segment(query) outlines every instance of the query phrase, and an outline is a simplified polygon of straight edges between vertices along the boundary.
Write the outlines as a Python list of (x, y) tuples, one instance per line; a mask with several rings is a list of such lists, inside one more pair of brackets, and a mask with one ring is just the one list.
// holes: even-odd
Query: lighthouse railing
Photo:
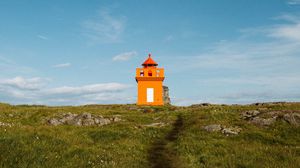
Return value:
[(164, 77), (164, 69), (162, 68), (153, 68), (149, 69), (143, 68), (136, 68), (136, 77)]

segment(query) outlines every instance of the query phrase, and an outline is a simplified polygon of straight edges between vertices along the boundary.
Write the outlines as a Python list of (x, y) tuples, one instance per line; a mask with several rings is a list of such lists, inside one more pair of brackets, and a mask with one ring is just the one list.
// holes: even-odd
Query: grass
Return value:
[[(0, 122), (11, 123), (12, 127), (0, 126), (0, 167), (100, 167), (137, 168), (159, 167), (158, 160), (166, 163), (164, 167), (182, 167), (186, 168), (203, 167), (284, 167), (295, 168), (300, 165), (300, 128), (291, 125), (281, 120), (268, 127), (258, 127), (240, 119), (240, 112), (254, 109), (270, 111), (287, 110), (300, 110), (300, 104), (296, 103), (266, 105), (247, 105), (243, 106), (235, 105), (230, 106), (222, 105), (179, 107), (173, 106), (151, 107), (138, 107), (134, 105), (98, 105), (54, 107), (21, 105), (15, 106), (1, 103), (0, 108)], [(105, 116), (120, 115), (123, 121), (101, 127), (93, 126), (87, 126), (83, 127), (62, 125), (58, 126), (51, 126), (46, 123), (47, 119), (60, 115), (67, 112), (78, 113), (88, 112), (92, 114)], [(243, 129), (238, 136), (226, 136), (220, 133), (208, 133), (201, 128), (210, 124), (219, 124), (227, 126), (237, 126)], [(148, 127), (142, 126), (157, 122), (169, 123), (164, 127)], [(181, 119), (180, 127), (176, 124), (180, 115)], [(144, 111), (153, 111), (145, 114)]]

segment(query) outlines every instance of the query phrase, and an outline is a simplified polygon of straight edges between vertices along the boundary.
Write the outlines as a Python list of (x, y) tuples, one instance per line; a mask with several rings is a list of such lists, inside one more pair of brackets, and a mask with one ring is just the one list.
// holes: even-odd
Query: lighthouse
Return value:
[(143, 68), (136, 68), (136, 78), (138, 94), (137, 95), (137, 105), (164, 105), (163, 96), (163, 90), (164, 72), (164, 68), (157, 68), (158, 64), (152, 59), (151, 54), (149, 54), (147, 59), (145, 60), (143, 64), (142, 63)]

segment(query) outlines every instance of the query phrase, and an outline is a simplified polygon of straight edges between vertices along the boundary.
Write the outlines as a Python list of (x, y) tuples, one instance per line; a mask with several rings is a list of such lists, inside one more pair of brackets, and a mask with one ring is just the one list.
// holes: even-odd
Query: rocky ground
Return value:
[(30, 106), (26, 105), (14, 106), (0, 103), (0, 167), (125, 167), (182, 167), (186, 168), (201, 167), (295, 167), (300, 164), (300, 103), (290, 103), (279, 102), (275, 103), (257, 103), (249, 105), (215, 105), (207, 103), (193, 105), (188, 107), (166, 106), (157, 107), (126, 105), (92, 105), (73, 107), (62, 107)]
[(70, 113), (63, 114), (60, 116), (55, 117), (48, 120), (48, 124), (51, 125), (57, 126), (58, 125), (65, 125), (84, 126), (100, 126), (107, 125), (112, 123), (121, 121), (121, 119), (119, 115), (116, 115), (109, 118), (104, 118), (104, 117), (100, 115), (96, 116), (89, 113), (85, 112), (81, 114), (75, 114), (68, 112)]
[[(297, 110), (291, 111), (292, 110), (272, 111), (267, 111), (267, 109), (262, 109), (258, 110), (253, 110), (243, 111), (241, 114), (241, 119), (248, 121), (249, 124), (253, 124), (259, 126), (269, 126), (280, 120), (288, 123), (293, 126), (297, 126), (296, 127), (300, 126), (300, 111), (295, 111)], [(212, 132), (220, 132), (228, 136), (229, 135), (237, 135), (243, 130), (241, 129), (242, 128), (229, 126), (230, 127), (219, 125), (221, 124), (212, 124), (203, 127), (205, 131)]]

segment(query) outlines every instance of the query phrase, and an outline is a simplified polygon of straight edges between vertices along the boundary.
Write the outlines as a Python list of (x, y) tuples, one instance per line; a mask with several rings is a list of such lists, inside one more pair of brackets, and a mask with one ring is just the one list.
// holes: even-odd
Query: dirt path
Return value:
[(149, 151), (149, 159), (148, 157), (149, 163), (150, 163), (152, 168), (174, 168), (179, 167), (178, 164), (178, 160), (175, 151), (168, 146), (168, 144), (174, 141), (178, 138), (179, 133), (182, 131), (183, 127), (183, 120), (182, 116), (179, 115), (176, 121), (173, 125), (173, 129), (163, 138), (158, 140), (154, 143)]

